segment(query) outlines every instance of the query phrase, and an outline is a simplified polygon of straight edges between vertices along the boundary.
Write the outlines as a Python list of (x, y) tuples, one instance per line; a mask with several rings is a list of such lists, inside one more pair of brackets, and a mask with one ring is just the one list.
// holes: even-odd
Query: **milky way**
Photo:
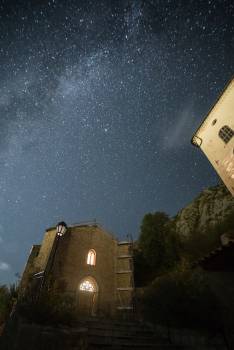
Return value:
[(165, 1), (50, 1), (28, 1), (1, 1), (0, 12), (0, 32), (1, 38), (0, 61), (0, 221), (0, 283), (12, 281), (15, 273), (21, 272), (31, 245), (41, 241), (44, 230), (63, 218), (68, 224), (96, 218), (98, 222), (121, 238), (130, 233), (137, 238), (141, 219), (146, 212), (160, 210), (172, 215), (188, 203), (204, 188), (218, 183), (218, 178), (206, 159), (190, 142), (192, 135), (234, 72), (234, 7), (231, 1)]

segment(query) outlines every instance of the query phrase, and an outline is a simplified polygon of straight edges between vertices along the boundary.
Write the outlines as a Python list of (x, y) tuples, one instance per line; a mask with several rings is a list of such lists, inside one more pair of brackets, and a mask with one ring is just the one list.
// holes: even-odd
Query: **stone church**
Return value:
[(55, 227), (47, 229), (41, 245), (34, 245), (31, 250), (20, 284), (20, 292), (24, 295), (33, 283), (38, 293), (44, 289), (51, 290), (62, 295), (71, 297), (76, 306), (78, 314), (92, 316), (114, 317), (124, 312), (130, 312), (133, 308), (133, 288), (134, 290), (132, 244), (128, 241), (119, 241), (95, 222), (78, 224), (67, 227), (65, 223), (61, 222)]

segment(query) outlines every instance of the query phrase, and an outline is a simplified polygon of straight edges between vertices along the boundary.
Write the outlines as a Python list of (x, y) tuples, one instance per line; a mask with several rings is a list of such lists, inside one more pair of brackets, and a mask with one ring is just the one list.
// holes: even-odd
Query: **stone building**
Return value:
[(20, 293), (27, 293), (31, 286), (36, 284), (37, 293), (45, 288), (65, 296), (70, 296), (74, 302), (78, 313), (93, 316), (106, 316), (113, 317), (125, 311), (128, 312), (133, 309), (132, 299), (134, 286), (133, 275), (132, 244), (127, 241), (119, 241), (99, 225), (95, 223), (87, 223), (69, 226), (66, 229), (65, 235), (58, 232), (58, 226), (47, 229), (41, 245), (34, 245), (31, 250), (22, 278), (20, 285)]
[(194, 135), (192, 141), (193, 144), (201, 149), (207, 157), (233, 196), (234, 196), (234, 136), (234, 78), (233, 78), (206, 117)]

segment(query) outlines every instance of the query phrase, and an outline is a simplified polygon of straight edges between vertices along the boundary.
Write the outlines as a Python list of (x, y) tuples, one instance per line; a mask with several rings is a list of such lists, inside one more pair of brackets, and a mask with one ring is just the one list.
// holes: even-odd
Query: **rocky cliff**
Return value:
[[(194, 232), (198, 232), (201, 234), (205, 233), (211, 228), (221, 224), (227, 220), (233, 214), (234, 216), (234, 198), (226, 188), (224, 185), (217, 185), (219, 186), (212, 187), (205, 190), (196, 198), (188, 205), (179, 212), (173, 220), (176, 227), (176, 231), (182, 240), (190, 239)], [(233, 229), (234, 232), (234, 226)]]

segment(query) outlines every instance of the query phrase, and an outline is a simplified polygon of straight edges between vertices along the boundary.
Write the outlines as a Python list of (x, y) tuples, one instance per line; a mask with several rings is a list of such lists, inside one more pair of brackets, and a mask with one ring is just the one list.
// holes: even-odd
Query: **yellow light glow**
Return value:
[(83, 291), (94, 292), (95, 290), (95, 286), (88, 280), (83, 281), (80, 285), (80, 290)]
[(95, 266), (96, 264), (96, 253), (94, 249), (92, 249), (88, 252), (87, 259), (87, 264), (90, 265)]

